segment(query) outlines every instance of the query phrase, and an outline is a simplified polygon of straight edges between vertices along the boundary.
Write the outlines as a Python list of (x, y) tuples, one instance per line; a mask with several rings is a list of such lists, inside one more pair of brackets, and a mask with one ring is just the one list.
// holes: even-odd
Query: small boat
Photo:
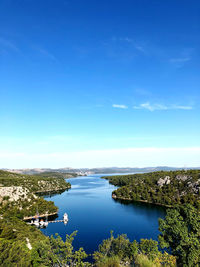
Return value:
[(44, 221), (46, 222), (43, 222), (43, 226), (47, 227), (48, 225), (48, 221)]
[(40, 222), (40, 226), (43, 227), (44, 225), (44, 221), (42, 219)]
[(34, 225), (38, 227), (40, 226), (39, 217), (38, 209), (37, 207), (37, 212), (35, 218)]
[(48, 225), (48, 216), (46, 214), (46, 220), (45, 220), (43, 225), (45, 226), (43, 227), (47, 227)]
[(68, 217), (67, 213), (64, 213), (63, 217), (64, 223), (68, 222)]
[(34, 225), (38, 227), (40, 226), (40, 223), (38, 218), (34, 221)]

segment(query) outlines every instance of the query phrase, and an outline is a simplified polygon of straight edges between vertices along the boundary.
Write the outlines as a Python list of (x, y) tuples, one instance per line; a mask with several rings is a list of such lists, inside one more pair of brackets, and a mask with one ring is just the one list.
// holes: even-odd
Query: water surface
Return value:
[(135, 238), (138, 242), (142, 238), (149, 238), (156, 239), (159, 233), (158, 228), (158, 217), (164, 218), (165, 214), (165, 208), (143, 203), (130, 203), (117, 201), (112, 199), (111, 194), (116, 187), (112, 185), (110, 185), (108, 181), (100, 178), (103, 174), (97, 174), (89, 176), (67, 179), (72, 185), (71, 189), (62, 193), (51, 196), (46, 196), (45, 199), (54, 201), (55, 205), (59, 207), (58, 219), (62, 219), (63, 214), (67, 212), (69, 217), (69, 221), (67, 225), (60, 223), (50, 223), (47, 228), (42, 230), (44, 234), (49, 235), (59, 233), (64, 240), (66, 234), (71, 234), (73, 231), (78, 230), (77, 236), (73, 242), (75, 248), (84, 247), (87, 253), (91, 253), (98, 248), (98, 246), (102, 241), (110, 236), (110, 230), (114, 230), (114, 235), (125, 233), (132, 242)]

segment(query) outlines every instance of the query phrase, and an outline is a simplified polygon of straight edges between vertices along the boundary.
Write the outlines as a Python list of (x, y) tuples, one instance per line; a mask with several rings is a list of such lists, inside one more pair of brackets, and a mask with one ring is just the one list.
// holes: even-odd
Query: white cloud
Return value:
[(146, 52), (144, 48), (140, 45), (135, 44), (135, 49), (137, 49), (139, 51), (144, 53), (145, 52)]
[(48, 58), (53, 61), (57, 61), (56, 57), (51, 53), (45, 49), (42, 48), (37, 46), (33, 46), (33, 49), (37, 51), (43, 56), (47, 58)]
[(120, 104), (113, 104), (112, 107), (114, 108), (127, 109), (128, 107), (128, 106)]
[(146, 109), (151, 111), (158, 110), (165, 110), (169, 109), (165, 106), (160, 104), (156, 104), (152, 105), (149, 103), (144, 103), (139, 106), (143, 109)]
[(190, 61), (191, 61), (192, 58), (188, 55), (185, 56), (174, 58), (169, 59), (169, 61), (173, 66), (177, 68), (181, 68), (182, 67)]
[(123, 37), (125, 38), (119, 38), (119, 41), (126, 42), (130, 44), (137, 50), (144, 53), (145, 51), (144, 47), (141, 45), (140, 45), (132, 39), (128, 37)]
[(190, 61), (192, 59), (189, 57), (182, 57), (178, 58), (171, 58), (169, 61), (172, 63), (182, 63)]
[(143, 103), (138, 106), (133, 106), (134, 109), (145, 109), (150, 111), (161, 110), (192, 110), (193, 108), (192, 106), (178, 105), (172, 105), (168, 106), (161, 104), (151, 104), (148, 102), (144, 103)]
[(125, 167), (130, 166), (128, 167), (168, 166), (181, 167), (185, 166), (190, 167), (200, 167), (200, 147), (180, 147), (178, 148), (174, 147), (166, 148), (158, 147), (160, 148), (152, 147), (144, 147), (142, 148), (111, 149), (103, 150), (94, 150), (74, 152), (56, 153), (8, 153), (0, 152), (0, 168), (33, 168), (37, 167), (40, 168), (45, 167), (56, 168), (69, 166), (72, 167), (81, 167), (79, 168), (88, 167), (90, 168), (95, 167), (108, 167), (112, 166)]
[(153, 94), (151, 92), (142, 88), (137, 88), (133, 91), (138, 95), (145, 96), (150, 96)]
[(15, 45), (10, 41), (3, 38), (0, 38), (0, 45), (4, 47), (6, 49), (12, 50), (16, 52), (19, 52), (19, 50), (17, 46)]
[(120, 41), (125, 41), (126, 42), (133, 43), (133, 40), (131, 38), (125, 37), (123, 38), (119, 38)]
[(188, 110), (192, 110), (193, 109), (192, 106), (185, 106), (179, 105), (175, 105), (171, 108), (176, 109)]

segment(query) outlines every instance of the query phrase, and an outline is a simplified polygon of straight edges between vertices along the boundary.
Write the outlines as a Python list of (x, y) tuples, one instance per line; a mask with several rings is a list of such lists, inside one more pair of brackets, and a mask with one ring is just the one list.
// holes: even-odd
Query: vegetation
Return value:
[(79, 175), (76, 173), (71, 173), (55, 172), (41, 172), (43, 173), (34, 174), (34, 176), (40, 176), (50, 178), (65, 178), (63, 179), (76, 177)]
[(27, 216), (32, 216), (36, 214), (57, 213), (58, 209), (52, 201), (47, 201), (42, 198), (35, 195), (34, 193), (40, 192), (62, 190), (68, 188), (70, 184), (65, 182), (63, 175), (46, 174), (45, 177), (34, 175), (23, 175), (2, 171), (0, 171), (1, 191), (0, 192), (10, 194), (0, 199), (0, 266), (21, 266), (25, 267), (34, 266), (34, 267), (41, 266), (89, 266), (89, 263), (82, 261), (88, 256), (82, 248), (76, 251), (74, 251), (72, 244), (76, 232), (66, 236), (66, 240), (64, 242), (58, 235), (54, 237), (52, 235), (50, 238), (45, 236), (37, 229), (33, 226), (26, 224), (22, 219)]
[(79, 267), (94, 266), (98, 267), (137, 266), (167, 266), (171, 267), (176, 265), (176, 258), (166, 252), (162, 253), (159, 251), (157, 242), (152, 240), (143, 239), (139, 242), (133, 241), (131, 243), (125, 235), (121, 235), (115, 238), (111, 231), (111, 237), (100, 244), (98, 251), (94, 252), (93, 257), (95, 261), (93, 264), (86, 261), (87, 255), (82, 247), (78, 250), (73, 250), (73, 242), (76, 232), (74, 232), (70, 235), (66, 235), (65, 242), (59, 235), (48, 237), (44, 236), (40, 231), (33, 226), (28, 225), (14, 216), (9, 218), (0, 220), (0, 266), (6, 267), (19, 266), (27, 267), (32, 266), (51, 266), (55, 267), (60, 266), (75, 266)]
[[(47, 201), (35, 195), (36, 193), (47, 192), (62, 191), (67, 189), (71, 187), (71, 185), (65, 181), (62, 175), (57, 177), (55, 177), (48, 175), (44, 177), (36, 175), (25, 175), (3, 171), (0, 170), (0, 214), (9, 214), (16, 214), (17, 218), (21, 218), (29, 216), (33, 216), (37, 213), (42, 214), (53, 214), (57, 213), (58, 209), (52, 201)], [(3, 197), (1, 197), (2, 193)]]
[(51, 201), (47, 201), (42, 198), (38, 198), (36, 199), (32, 199), (32, 201), (20, 201), (20, 200), (14, 203), (12, 202), (7, 201), (6, 203), (4, 202), (0, 204), (1, 212), (2, 215), (9, 218), (14, 215), (15, 217), (20, 218), (22, 219), (26, 217), (30, 217), (34, 216), (38, 213), (39, 215), (48, 214), (55, 214), (58, 212), (58, 208), (53, 204), (55, 203)]
[[(99, 250), (95, 252), (93, 256), (95, 260), (96, 266), (126, 266), (142, 266), (140, 267), (149, 266), (177, 266), (184, 267), (200, 266), (200, 211), (190, 204), (185, 204), (181, 206), (178, 206), (174, 209), (168, 209), (167, 214), (165, 219), (159, 219), (159, 229), (161, 233), (159, 236), (159, 245), (157, 241), (145, 239), (141, 239), (139, 243), (135, 241), (130, 242), (125, 234), (114, 238), (112, 231), (111, 233), (111, 237), (103, 242), (99, 247)], [(171, 255), (166, 252), (161, 252), (160, 248), (166, 248), (173, 254)]]
[[(159, 229), (161, 233), (159, 240), (161, 248), (167, 248), (176, 257), (178, 266), (200, 266), (200, 181), (200, 170), (191, 170), (183, 171), (162, 171), (149, 173), (120, 176), (102, 177), (109, 180), (109, 182), (119, 187), (117, 190), (113, 191), (113, 197), (117, 199), (124, 199), (136, 201), (140, 201), (167, 206), (176, 208), (167, 210), (167, 214), (165, 220), (159, 219)], [(155, 259), (140, 248), (142, 253), (136, 256), (135, 260), (135, 264), (143, 264), (140, 266), (154, 266), (155, 262), (153, 262)], [(146, 248), (151, 248), (152, 244), (149, 242)], [(156, 259), (157, 264), (162, 264), (160, 260)], [(165, 258), (165, 253), (160, 255)], [(155, 250), (155, 255), (157, 254)]]
[(162, 233), (159, 237), (160, 243), (162, 248), (170, 248), (172, 252), (177, 258), (177, 260), (180, 266), (200, 266), (200, 211), (193, 207), (192, 205), (188, 204), (189, 205), (180, 206), (175, 209), (169, 209), (166, 216), (165, 220), (159, 219), (159, 225), (160, 225), (159, 229)]
[(109, 266), (151, 266), (176, 266), (176, 259), (174, 256), (170, 255), (166, 252), (163, 253), (159, 251), (158, 242), (154, 241), (155, 240), (141, 239), (140, 242), (135, 241), (130, 242), (126, 235), (121, 235), (114, 239), (113, 233), (111, 231), (111, 237), (103, 241), (103, 242), (99, 247), (98, 251), (94, 252), (93, 256), (95, 261), (95, 266), (99, 267), (104, 266), (104, 267)]
[(54, 237), (52, 236), (49, 238), (45, 236), (37, 229), (33, 226), (28, 225), (22, 221), (16, 218), (12, 217), (12, 218), (0, 220), (0, 266), (4, 267), (21, 266), (25, 267), (34, 266), (34, 267), (41, 266), (75, 266), (89, 266), (89, 263), (83, 263), (83, 259), (84, 259), (88, 256), (81, 247), (78, 251), (74, 251), (72, 244), (74, 237), (76, 233), (72, 233), (71, 235), (67, 235), (65, 242), (58, 236)]
[[(191, 204), (182, 204), (182, 198), (190, 192), (198, 198), (197, 190), (199, 179), (199, 171), (159, 172), (150, 174), (109, 177), (109, 180), (117, 185), (123, 185), (117, 191), (123, 189), (119, 196), (131, 199), (130, 189), (134, 191), (133, 186), (143, 185), (143, 190), (155, 190), (159, 188), (162, 194), (168, 192), (165, 187), (175, 185), (174, 191), (175, 195), (179, 194), (179, 202), (173, 200), (171, 204), (178, 203), (176, 208), (168, 210), (165, 220), (159, 219), (159, 229), (161, 233), (159, 237), (159, 242), (152, 240), (142, 239), (138, 243), (135, 239), (132, 243), (125, 235), (120, 235), (115, 238), (112, 231), (111, 236), (100, 244), (98, 250), (93, 253), (94, 264), (86, 261), (88, 256), (82, 247), (78, 250), (73, 250), (73, 242), (76, 232), (66, 236), (66, 240), (63, 240), (59, 235), (48, 237), (44, 236), (38, 229), (25, 223), (22, 219), (26, 216), (33, 215), (38, 211), (40, 214), (49, 211), (57, 211), (57, 207), (55, 207), (53, 202), (48, 202), (42, 198), (35, 196), (33, 188), (37, 188), (37, 191), (44, 187), (43, 182), (50, 181), (54, 184), (60, 185), (59, 181), (64, 185), (61, 177), (45, 177), (13, 174), (2, 172), (1, 179), (1, 184), (11, 187), (13, 186), (12, 181), (17, 186), (28, 189), (27, 185), (32, 184), (31, 190), (27, 192), (27, 197), (21, 197), (15, 201), (5, 195), (1, 200), (0, 225), (0, 266), (6, 267), (19, 266), (28, 267), (51, 266), (56, 267), (61, 266), (92, 267), (121, 267), (125, 266), (152, 267), (159, 267), (163, 266), (167, 267), (184, 266), (200, 266), (200, 211), (198, 208), (198, 201), (190, 201)], [(173, 254), (171, 255), (166, 251), (162, 251), (161, 248), (165, 248)], [(142, 194), (138, 194), (138, 200), (141, 200)], [(163, 204), (161, 200), (156, 203)], [(27, 179), (27, 184), (23, 181)], [(8, 178), (6, 182), (6, 174)], [(18, 183), (21, 179), (22, 183)]]
[(200, 170), (191, 170), (185, 171), (162, 171), (149, 173), (128, 175), (124, 175), (103, 177), (103, 178), (108, 179), (111, 184), (121, 187), (113, 192), (113, 197), (117, 199), (126, 199), (136, 201), (140, 201), (163, 205), (168, 206), (173, 206), (176, 204), (180, 204), (189, 203), (196, 207), (200, 207)]
[[(37, 252), (37, 246), (38, 248), (40, 243), (44, 248), (48, 243), (48, 238), (44, 237), (42, 233), (34, 227), (29, 226), (21, 220), (20, 220), (13, 215), (10, 217), (5, 217), (5, 219), (0, 220), (0, 266), (31, 266), (31, 260), (32, 253), (35, 254), (35, 249)], [(27, 244), (27, 240), (29, 241), (32, 247), (32, 250), (28, 249)], [(40, 261), (44, 263), (47, 260), (40, 257)]]
[(70, 183), (66, 182), (63, 175), (59, 175), (55, 178), (54, 175), (43, 175), (45, 176), (39, 175), (31, 175), (19, 174), (0, 170), (0, 186), (8, 187), (11, 186), (21, 186), (29, 190), (29, 192), (35, 193), (40, 192), (52, 191), (57, 190), (64, 190), (71, 187)]

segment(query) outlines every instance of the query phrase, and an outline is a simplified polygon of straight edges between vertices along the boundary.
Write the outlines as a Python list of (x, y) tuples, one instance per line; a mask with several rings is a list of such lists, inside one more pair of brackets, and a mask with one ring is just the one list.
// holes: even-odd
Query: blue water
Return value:
[(120, 202), (112, 199), (111, 194), (116, 187), (109, 184), (107, 180), (101, 178), (102, 174), (91, 175), (91, 176), (68, 179), (72, 186), (70, 190), (66, 191), (61, 194), (51, 196), (46, 196), (45, 199), (54, 201), (55, 205), (59, 207), (58, 219), (62, 219), (64, 213), (67, 212), (69, 217), (68, 225), (61, 223), (50, 223), (46, 229), (42, 229), (43, 233), (47, 235), (51, 235), (57, 233), (64, 239), (65, 239), (66, 234), (70, 234), (74, 231), (79, 230), (73, 244), (76, 249), (83, 247), (87, 253), (91, 253), (97, 249), (102, 240), (108, 238), (110, 235), (110, 230), (113, 230), (115, 236), (119, 234), (125, 233), (132, 242), (135, 238), (138, 242), (142, 238), (148, 238), (157, 239), (159, 233), (158, 228), (158, 217), (164, 218), (165, 214), (165, 209), (161, 207), (148, 204)]

